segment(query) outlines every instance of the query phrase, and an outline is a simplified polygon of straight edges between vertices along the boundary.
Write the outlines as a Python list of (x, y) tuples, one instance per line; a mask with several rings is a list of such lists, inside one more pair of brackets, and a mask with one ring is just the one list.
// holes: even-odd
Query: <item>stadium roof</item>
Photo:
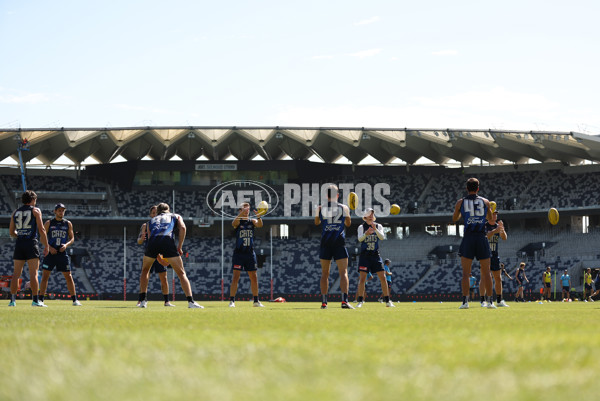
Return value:
[(287, 157), (297, 160), (305, 160), (315, 155), (326, 162), (334, 162), (343, 156), (356, 165), (369, 155), (384, 165), (399, 159), (410, 165), (423, 157), (441, 165), (454, 160), (467, 165), (477, 158), (492, 164), (511, 163), (525, 163), (532, 159), (542, 162), (559, 161), (573, 166), (587, 160), (600, 163), (600, 141), (599, 137), (573, 132), (546, 132), (495, 130), (351, 128), (261, 127), (195, 127), (72, 128), (42, 129), (0, 129), (0, 161), (10, 157), (18, 161), (17, 144), (26, 138), (31, 149), (23, 154), (24, 162), (36, 158), (48, 166), (64, 154), (77, 165), (90, 156), (101, 163), (108, 163), (120, 156), (127, 160), (140, 160), (146, 156), (154, 160), (170, 160), (174, 155), (184, 160), (196, 160), (202, 156), (215, 161), (225, 160), (231, 155), (240, 160), (251, 160), (258, 155), (267, 160), (279, 160)]

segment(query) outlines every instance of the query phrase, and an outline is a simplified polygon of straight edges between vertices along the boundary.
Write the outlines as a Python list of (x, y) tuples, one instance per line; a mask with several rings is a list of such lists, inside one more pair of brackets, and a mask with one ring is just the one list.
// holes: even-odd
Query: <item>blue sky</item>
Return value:
[(352, 1), (111, 1), (32, 1), (0, 0), (0, 128), (159, 126), (303, 126), (557, 130), (600, 134), (599, 65), (600, 3), (592, 1)]

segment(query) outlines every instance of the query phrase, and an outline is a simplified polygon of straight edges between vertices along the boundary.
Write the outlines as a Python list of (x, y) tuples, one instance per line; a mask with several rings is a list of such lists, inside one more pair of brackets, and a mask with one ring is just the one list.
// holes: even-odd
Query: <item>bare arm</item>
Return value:
[(18, 235), (17, 234), (16, 227), (14, 221), (14, 211), (13, 214), (11, 217), (9, 225), (9, 233), (12, 238), (17, 238)]
[(461, 212), (460, 210), (462, 205), (463, 199), (459, 199), (455, 205), (455, 207), (453, 215), (453, 222), (455, 222), (459, 220), (461, 216)]
[(181, 256), (183, 253), (182, 248), (186, 235), (186, 226), (181, 216), (178, 215), (177, 217), (179, 225), (178, 246), (178, 252)]
[(253, 219), (253, 225), (258, 228), (260, 228), (264, 226), (263, 221), (261, 217), (262, 216), (258, 216), (258, 213), (255, 209), (255, 216), (256, 214), (258, 218), (257, 219)]
[(44, 246), (44, 250), (43, 252), (44, 258), (49, 252), (49, 247), (47, 235), (47, 231), (43, 222), (42, 218), (42, 214), (40, 209), (34, 206), (33, 211), (34, 217), (35, 217), (41, 242)]
[[(51, 246), (48, 246), (48, 250), (50, 254), (55, 254), (59, 251), (57, 249)], [(49, 230), (50, 220), (49, 220), (44, 223), (44, 228), (46, 232), (46, 234)]]
[(314, 221), (317, 226), (321, 224), (320, 214), (322, 206), (320, 204), (316, 209), (315, 213), (315, 217)]
[(145, 223), (141, 225), (140, 232), (137, 239), (138, 246), (139, 245), (143, 244), (143, 243), (146, 238), (146, 223)]
[(344, 223), (346, 227), (350, 227), (351, 223), (350, 211), (349, 210), (348, 206), (344, 205), (342, 205), (342, 206), (344, 213), (345, 216)]
[(73, 226), (71, 222), (69, 220), (68, 224), (69, 228), (68, 231), (68, 235), (69, 241), (62, 245), (60, 251), (63, 252), (65, 251), (67, 247), (72, 245), (74, 242), (74, 237)]

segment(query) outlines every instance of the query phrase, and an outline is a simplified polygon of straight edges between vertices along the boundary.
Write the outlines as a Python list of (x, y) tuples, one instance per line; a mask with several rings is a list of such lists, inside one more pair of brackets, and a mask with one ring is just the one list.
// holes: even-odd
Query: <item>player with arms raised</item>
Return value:
[(365, 284), (368, 273), (375, 274), (379, 277), (381, 285), (383, 297), (387, 307), (393, 307), (395, 306), (390, 299), (386, 275), (382, 259), (379, 252), (379, 241), (385, 239), (383, 231), (383, 225), (375, 223), (375, 217), (373, 208), (368, 208), (365, 212), (363, 218), (365, 222), (358, 227), (358, 240), (361, 244), (361, 251), (359, 259), (359, 271), (358, 302), (357, 307), (361, 308), (364, 303)]
[(44, 246), (43, 256), (48, 255), (48, 243), (40, 209), (35, 207), (37, 200), (37, 195), (34, 191), (28, 190), (22, 194), (22, 201), (23, 205), (12, 214), (9, 225), (9, 233), (11, 237), (16, 238), (15, 250), (13, 255), (14, 267), (13, 275), (11, 283), (11, 300), (8, 305), (12, 307), (16, 306), (16, 295), (18, 291), (18, 282), (25, 264), (28, 264), (31, 288), (32, 292), (32, 306), (45, 307), (43, 303), (38, 301), (38, 291), (39, 287), (38, 278), (39, 258), (40, 254), (38, 244), (38, 234)]
[(43, 273), (39, 293), (39, 301), (43, 303), (48, 283), (52, 271), (56, 266), (56, 270), (62, 272), (66, 282), (73, 306), (81, 306), (81, 304), (77, 299), (74, 281), (70, 269), (70, 262), (69, 257), (66, 252), (67, 247), (71, 246), (74, 242), (74, 235), (72, 223), (64, 217), (66, 209), (65, 204), (57, 203), (54, 210), (55, 217), (44, 224), (44, 227), (47, 234), (49, 247), (49, 253), (44, 259), (42, 265)]
[[(493, 217), (488, 200), (478, 195), (479, 187), (479, 181), (475, 178), (468, 178), (466, 185), (468, 195), (457, 201), (453, 215), (453, 221), (457, 222), (462, 215), (464, 222), (464, 235), (459, 250), (459, 255), (461, 256), (462, 274), (462, 278), (461, 282), (463, 297), (463, 301), (460, 309), (469, 309), (469, 280), (473, 259), (478, 258), (481, 268), (481, 280), (485, 289), (487, 294), (492, 294), (492, 283), (490, 271), (490, 248), (485, 229), (486, 219), (490, 221)], [(495, 308), (492, 302), (490, 308)]]
[[(183, 253), (182, 247), (186, 236), (186, 227), (180, 215), (169, 212), (169, 205), (165, 203), (160, 203), (157, 207), (157, 215), (148, 222), (146, 228), (146, 233), (148, 240), (143, 259), (142, 271), (140, 283), (140, 288), (147, 288), (149, 271), (157, 257), (161, 255), (173, 268), (180, 280), (182, 288), (187, 298), (189, 308), (204, 308), (193, 300), (191, 285), (185, 272), (181, 256)], [(178, 243), (176, 247), (175, 243), (174, 234), (175, 228), (178, 228)]]
[(235, 307), (235, 296), (237, 292), (238, 284), (242, 269), (248, 273), (251, 283), (251, 291), (253, 295), (253, 307), (261, 307), (265, 306), (259, 301), (258, 291), (257, 260), (253, 246), (254, 236), (254, 228), (259, 228), (263, 227), (263, 221), (255, 209), (255, 214), (259, 219), (253, 219), (249, 217), (250, 208), (250, 204), (246, 202), (241, 204), (238, 216), (233, 220), (232, 225), (235, 230), (236, 243), (232, 259), (233, 276), (230, 288), (230, 302), (229, 307)]
[(318, 205), (315, 216), (315, 225), (322, 225), (322, 233), (319, 256), (322, 272), (320, 283), (320, 287), (322, 296), (322, 302), (321, 309), (327, 309), (327, 297), (329, 285), (329, 277), (331, 260), (334, 259), (338, 267), (340, 278), (340, 286), (342, 293), (342, 302), (341, 307), (345, 309), (355, 309), (348, 302), (349, 281), (347, 272), (348, 262), (348, 253), (345, 247), (345, 227), (349, 227), (351, 224), (350, 212), (348, 206), (341, 204), (337, 202), (339, 196), (338, 187), (335, 185), (330, 185), (327, 189), (327, 205)]

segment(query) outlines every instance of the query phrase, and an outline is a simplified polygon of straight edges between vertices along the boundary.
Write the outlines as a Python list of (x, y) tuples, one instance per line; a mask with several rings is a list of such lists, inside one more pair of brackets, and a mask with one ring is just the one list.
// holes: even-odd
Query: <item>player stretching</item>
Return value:
[(255, 252), (253, 248), (254, 228), (259, 228), (263, 227), (263, 222), (256, 209), (254, 212), (258, 219), (249, 218), (250, 204), (245, 202), (241, 204), (238, 216), (233, 220), (232, 225), (235, 230), (236, 243), (232, 259), (233, 276), (230, 288), (230, 302), (229, 307), (235, 307), (235, 296), (237, 292), (238, 284), (240, 276), (242, 270), (247, 271), (251, 282), (251, 291), (253, 295), (253, 307), (261, 307), (265, 306), (259, 300), (258, 291), (257, 264), (257, 260)]
[[(150, 273), (155, 272), (159, 275), (164, 302), (164, 307), (174, 307), (175, 305), (169, 302), (169, 287), (166, 268), (168, 264), (159, 253), (144, 281), (146, 283), (146, 287), (142, 289), (142, 279), (140, 276), (140, 292), (137, 307), (147, 307), (147, 289)], [(144, 245), (144, 250), (147, 246), (146, 223), (141, 226), (137, 241), (138, 245)], [(156, 217), (157, 211), (157, 206), (155, 205), (150, 207), (149, 214), (150, 218)]]
[[(479, 181), (475, 178), (468, 178), (466, 185), (468, 195), (457, 201), (453, 215), (453, 221), (456, 222), (462, 216), (464, 220), (464, 235), (459, 250), (463, 274), (461, 283), (463, 296), (463, 301), (460, 309), (469, 309), (469, 280), (473, 259), (478, 258), (481, 268), (481, 280), (487, 294), (492, 294), (492, 285), (490, 271), (490, 248), (488, 240), (485, 234), (485, 227), (486, 219), (491, 220), (493, 215), (490, 209), (488, 200), (477, 195), (479, 188)], [(488, 308), (496, 308), (491, 299), (488, 295)]]
[[(193, 300), (191, 285), (185, 272), (181, 256), (183, 253), (182, 248), (186, 234), (186, 227), (180, 215), (169, 212), (169, 205), (165, 203), (160, 203), (157, 207), (157, 215), (148, 222), (146, 228), (146, 233), (148, 240), (146, 249), (144, 254), (140, 284), (140, 288), (147, 288), (148, 283), (149, 271), (156, 258), (160, 255), (171, 265), (178, 276), (180, 280), (182, 288), (187, 298), (188, 304), (188, 308), (204, 308)], [(176, 226), (178, 229), (178, 242), (177, 246), (175, 245), (174, 232)], [(145, 302), (143, 307), (146, 307)]]
[(383, 297), (387, 307), (396, 307), (390, 299), (388, 286), (385, 271), (381, 257), (379, 253), (379, 241), (384, 239), (383, 228), (381, 224), (375, 224), (375, 217), (373, 208), (368, 208), (365, 212), (363, 219), (365, 222), (358, 227), (358, 240), (361, 244), (361, 251), (359, 259), (359, 273), (358, 302), (357, 307), (361, 308), (364, 303), (365, 281), (366, 283), (367, 273), (377, 274), (379, 278), (381, 285)]
[(56, 270), (62, 272), (66, 282), (73, 306), (81, 306), (81, 304), (77, 299), (74, 281), (70, 269), (70, 259), (66, 252), (66, 248), (74, 243), (74, 236), (72, 223), (68, 220), (64, 218), (66, 208), (64, 204), (58, 203), (54, 209), (54, 213), (55, 217), (44, 224), (44, 227), (47, 234), (49, 247), (49, 254), (43, 260), (42, 266), (43, 272), (39, 292), (39, 302), (43, 303), (48, 283), (52, 271), (56, 266)]
[(355, 309), (348, 302), (348, 298), (349, 282), (347, 270), (348, 264), (348, 253), (345, 247), (345, 227), (351, 226), (351, 219), (348, 206), (338, 203), (337, 200), (339, 196), (338, 187), (331, 184), (327, 190), (327, 202), (326, 206), (320, 205), (317, 208), (315, 218), (315, 225), (322, 225), (322, 233), (320, 249), (320, 261), (322, 272), (320, 283), (320, 287), (322, 296), (322, 302), (321, 309), (327, 309), (327, 298), (329, 283), (329, 276), (331, 263), (331, 259), (334, 259), (338, 268), (340, 276), (340, 288), (342, 292), (342, 300), (341, 307), (345, 309)]
[(38, 244), (38, 234), (44, 246), (43, 256), (45, 257), (48, 253), (48, 243), (42, 219), (42, 214), (39, 208), (35, 207), (37, 199), (37, 195), (34, 191), (28, 190), (22, 194), (22, 200), (23, 206), (19, 208), (12, 214), (9, 226), (9, 233), (11, 237), (16, 238), (15, 250), (13, 255), (14, 267), (13, 275), (11, 283), (11, 299), (9, 306), (16, 306), (16, 295), (18, 291), (19, 280), (26, 261), (29, 269), (30, 282), (32, 293), (32, 306), (45, 307), (43, 303), (38, 301), (38, 291), (39, 287), (38, 278), (39, 258), (40, 254)]
[(518, 290), (517, 288), (517, 293), (515, 295), (515, 301), (518, 302), (525, 302), (524, 297), (524, 286), (523, 281), (529, 282), (528, 278), (526, 276), (524, 271), (525, 267), (525, 263), (521, 262), (519, 266), (519, 267), (515, 273), (515, 279), (517, 282)]
[[(508, 238), (502, 221), (497, 219), (498, 212), (494, 211), (492, 214), (492, 218), (487, 222), (485, 227), (486, 231), (486, 235), (488, 239), (491, 253), (490, 267), (493, 278), (495, 290), (497, 298), (497, 306), (502, 307), (508, 307), (503, 298), (502, 270), (498, 251), (498, 246), (500, 239), (505, 240)], [(479, 294), (483, 295), (488, 295), (490, 300), (493, 299), (491, 293), (486, 293), (482, 287)], [(488, 306), (485, 300), (482, 300), (482, 306)]]

